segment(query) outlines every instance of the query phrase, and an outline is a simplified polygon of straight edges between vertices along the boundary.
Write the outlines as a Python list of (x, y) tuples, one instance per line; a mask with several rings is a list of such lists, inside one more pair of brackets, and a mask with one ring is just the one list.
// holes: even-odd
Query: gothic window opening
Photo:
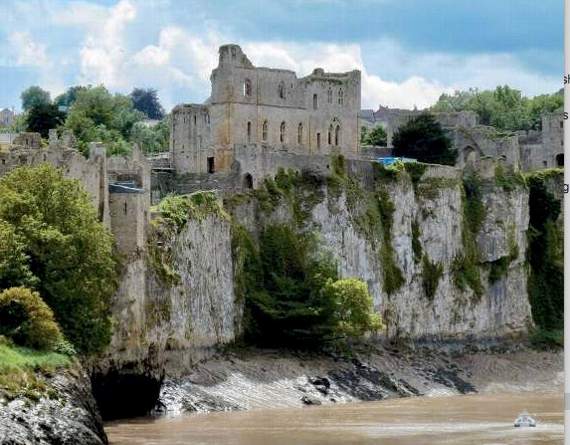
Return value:
[(562, 153), (556, 155), (556, 163), (558, 167), (563, 167), (564, 165), (564, 154)]
[(247, 142), (250, 143), (251, 141), (251, 122), (247, 122)]
[(266, 142), (268, 137), (268, 123), (266, 119), (263, 123), (262, 130), (262, 140)]
[(328, 145), (331, 145), (332, 143), (332, 139), (333, 127), (331, 124), (329, 127), (328, 133), (328, 137), (327, 141)]
[(343, 88), (340, 88), (338, 94), (338, 103), (339, 105), (343, 105), (344, 101), (344, 93), (342, 89)]
[(246, 97), (250, 97), (252, 94), (252, 85), (250, 80), (249, 79), (245, 79), (244, 84), (244, 96)]
[(317, 140), (317, 148), (321, 149), (321, 134), (319, 132), (316, 134)]
[(332, 104), (333, 100), (333, 92), (331, 88), (329, 88), (327, 92), (327, 102), (330, 104)]
[(208, 157), (207, 160), (207, 169), (209, 174), (211, 174), (215, 173), (215, 158), (213, 157)]
[(318, 98), (317, 94), (314, 94), (313, 97), (313, 109), (316, 110), (318, 109)]
[(194, 116), (194, 125), (198, 124), (197, 123), (197, 119), (195, 114)]
[(280, 142), (283, 143), (285, 142), (285, 138), (286, 126), (285, 122), (282, 122), (280, 126)]
[(341, 130), (340, 125), (337, 125), (335, 129), (335, 146), (341, 145), (340, 144), (340, 139), (341, 133), (340, 135)]
[(302, 145), (303, 141), (303, 127), (302, 123), (299, 123), (298, 128), (298, 144), (301, 145)]
[(285, 99), (285, 86), (284, 82), (280, 82), (278, 88), (278, 95), (280, 99)]

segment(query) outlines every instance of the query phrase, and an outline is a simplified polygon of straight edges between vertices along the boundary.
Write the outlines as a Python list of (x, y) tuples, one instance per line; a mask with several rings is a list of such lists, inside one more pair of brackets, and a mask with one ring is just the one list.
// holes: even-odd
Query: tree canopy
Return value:
[(50, 129), (56, 128), (60, 126), (64, 123), (66, 115), (55, 105), (50, 103), (33, 106), (26, 114), (27, 129), (28, 131), (40, 133), (42, 137), (47, 138)]
[(437, 103), (431, 107), (431, 111), (473, 111), (477, 113), (480, 124), (493, 126), (503, 130), (518, 130), (541, 129), (541, 117), (544, 113), (553, 112), (562, 107), (564, 98), (560, 91), (553, 94), (546, 94), (530, 98), (524, 97), (520, 91), (506, 86), (499, 86), (494, 90), (488, 90), (480, 91), (476, 89), (470, 89), (466, 91), (456, 91), (452, 94), (443, 93)]
[(113, 238), (109, 231), (99, 222), (89, 197), (78, 181), (64, 178), (62, 172), (46, 164), (36, 167), (20, 167), (0, 179), (0, 288), (27, 286), (37, 291), (52, 310), (65, 335), (79, 351), (86, 353), (99, 351), (110, 341), (111, 329), (109, 314), (109, 300), (116, 287), (116, 262), (113, 249)]
[(106, 88), (102, 86), (87, 87), (76, 92), (76, 98), (69, 110), (65, 124), (67, 128), (71, 129), (79, 141), (80, 149), (86, 150), (88, 142), (96, 141), (105, 143), (110, 154), (127, 154), (130, 149), (128, 142), (130, 138), (132, 129), (135, 123), (143, 119), (145, 115), (134, 109), (132, 100), (127, 96), (119, 94), (110, 94)]
[(44, 90), (38, 86), (32, 86), (21, 92), (22, 108), (25, 111), (27, 111), (34, 107), (38, 106), (51, 104), (51, 100), (50, 93)]
[(395, 133), (393, 137), (393, 156), (414, 158), (421, 162), (454, 165), (457, 155), (456, 151), (451, 148), (452, 143), (439, 123), (435, 120), (434, 116), (428, 113), (422, 113), (401, 126)]
[(135, 109), (145, 114), (148, 118), (158, 120), (162, 119), (165, 114), (163, 107), (160, 103), (156, 89), (148, 88), (150, 89), (134, 88), (130, 95)]
[(361, 135), (361, 143), (365, 145), (380, 146), (387, 146), (387, 134), (384, 128), (380, 124), (370, 131), (367, 131), (366, 127), (363, 127)]
[(75, 101), (79, 92), (87, 89), (89, 87), (81, 86), (73, 86), (68, 88), (65, 92), (61, 94), (54, 99), (54, 104), (60, 107), (65, 107), (66, 109), (70, 107)]

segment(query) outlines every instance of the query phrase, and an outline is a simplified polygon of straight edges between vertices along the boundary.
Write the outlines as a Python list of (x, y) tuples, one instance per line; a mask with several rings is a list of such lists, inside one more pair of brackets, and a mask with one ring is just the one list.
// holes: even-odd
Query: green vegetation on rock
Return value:
[(474, 301), (478, 301), (483, 294), (483, 286), (481, 282), (479, 253), (476, 241), (476, 236), (481, 228), (486, 216), (485, 208), (482, 201), (481, 180), (476, 176), (464, 178), (463, 185), (462, 201), (463, 207), (462, 242), (463, 248), (462, 252), (453, 260), (452, 269), (455, 284), (460, 289), (465, 291), (468, 287), (472, 290)]
[(427, 254), (424, 254), (422, 262), (422, 284), (424, 291), (425, 295), (429, 301), (433, 301), (441, 278), (443, 274), (443, 266), (441, 263), (431, 262)]
[[(563, 268), (564, 263), (563, 246), (563, 234), (561, 224), (558, 220), (561, 212), (561, 203), (549, 190), (549, 181), (558, 179), (562, 182), (563, 170), (548, 170), (528, 175), (526, 179), (529, 186), (529, 210), (530, 218), (529, 222), (527, 258), (530, 268), (530, 272), (528, 281), (529, 297), (534, 321), (541, 332), (535, 335), (535, 341), (558, 343), (554, 340), (560, 337), (563, 326), (563, 289), (564, 285)], [(554, 181), (554, 185), (562, 186)]]
[(310, 347), (345, 336), (358, 336), (370, 330), (377, 330), (380, 326), (379, 317), (373, 313), (372, 302), (365, 284), (353, 279), (338, 280), (336, 266), (331, 255), (321, 249), (315, 235), (308, 233), (298, 233), (288, 225), (270, 225), (261, 232), (258, 246), (242, 226), (234, 226), (232, 248), (236, 266), (235, 274), (236, 298), (245, 300), (245, 339), (252, 343), (261, 345)]
[(411, 225), (412, 233), (412, 249), (415, 263), (419, 263), (422, 258), (423, 250), (420, 238), (420, 230), (418, 221), (414, 220)]

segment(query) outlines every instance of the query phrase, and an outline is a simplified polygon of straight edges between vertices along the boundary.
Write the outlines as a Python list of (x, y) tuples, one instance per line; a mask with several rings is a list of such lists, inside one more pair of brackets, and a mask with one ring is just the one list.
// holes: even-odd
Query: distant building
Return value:
[(15, 111), (12, 109), (5, 108), (1, 110), (0, 111), (0, 127), (8, 127), (12, 125), (15, 119), (16, 115)]

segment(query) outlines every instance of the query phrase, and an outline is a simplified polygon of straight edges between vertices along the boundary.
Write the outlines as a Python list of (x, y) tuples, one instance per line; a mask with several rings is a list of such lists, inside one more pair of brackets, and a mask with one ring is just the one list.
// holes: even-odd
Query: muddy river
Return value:
[[(539, 444), (550, 445), (563, 443), (563, 400), (561, 394), (547, 393), (524, 393), (520, 394), (490, 394), (428, 398), (396, 399), (387, 401), (300, 408), (254, 410), (250, 411), (186, 415), (173, 417), (148, 418), (109, 423), (106, 428), (112, 445), (174, 445), (178, 444), (191, 445), (320, 445), (343, 444), (366, 445), (370, 444), (405, 445), (453, 444), (460, 445)], [(519, 412), (526, 409), (539, 421), (537, 428), (517, 429), (511, 424)]]

